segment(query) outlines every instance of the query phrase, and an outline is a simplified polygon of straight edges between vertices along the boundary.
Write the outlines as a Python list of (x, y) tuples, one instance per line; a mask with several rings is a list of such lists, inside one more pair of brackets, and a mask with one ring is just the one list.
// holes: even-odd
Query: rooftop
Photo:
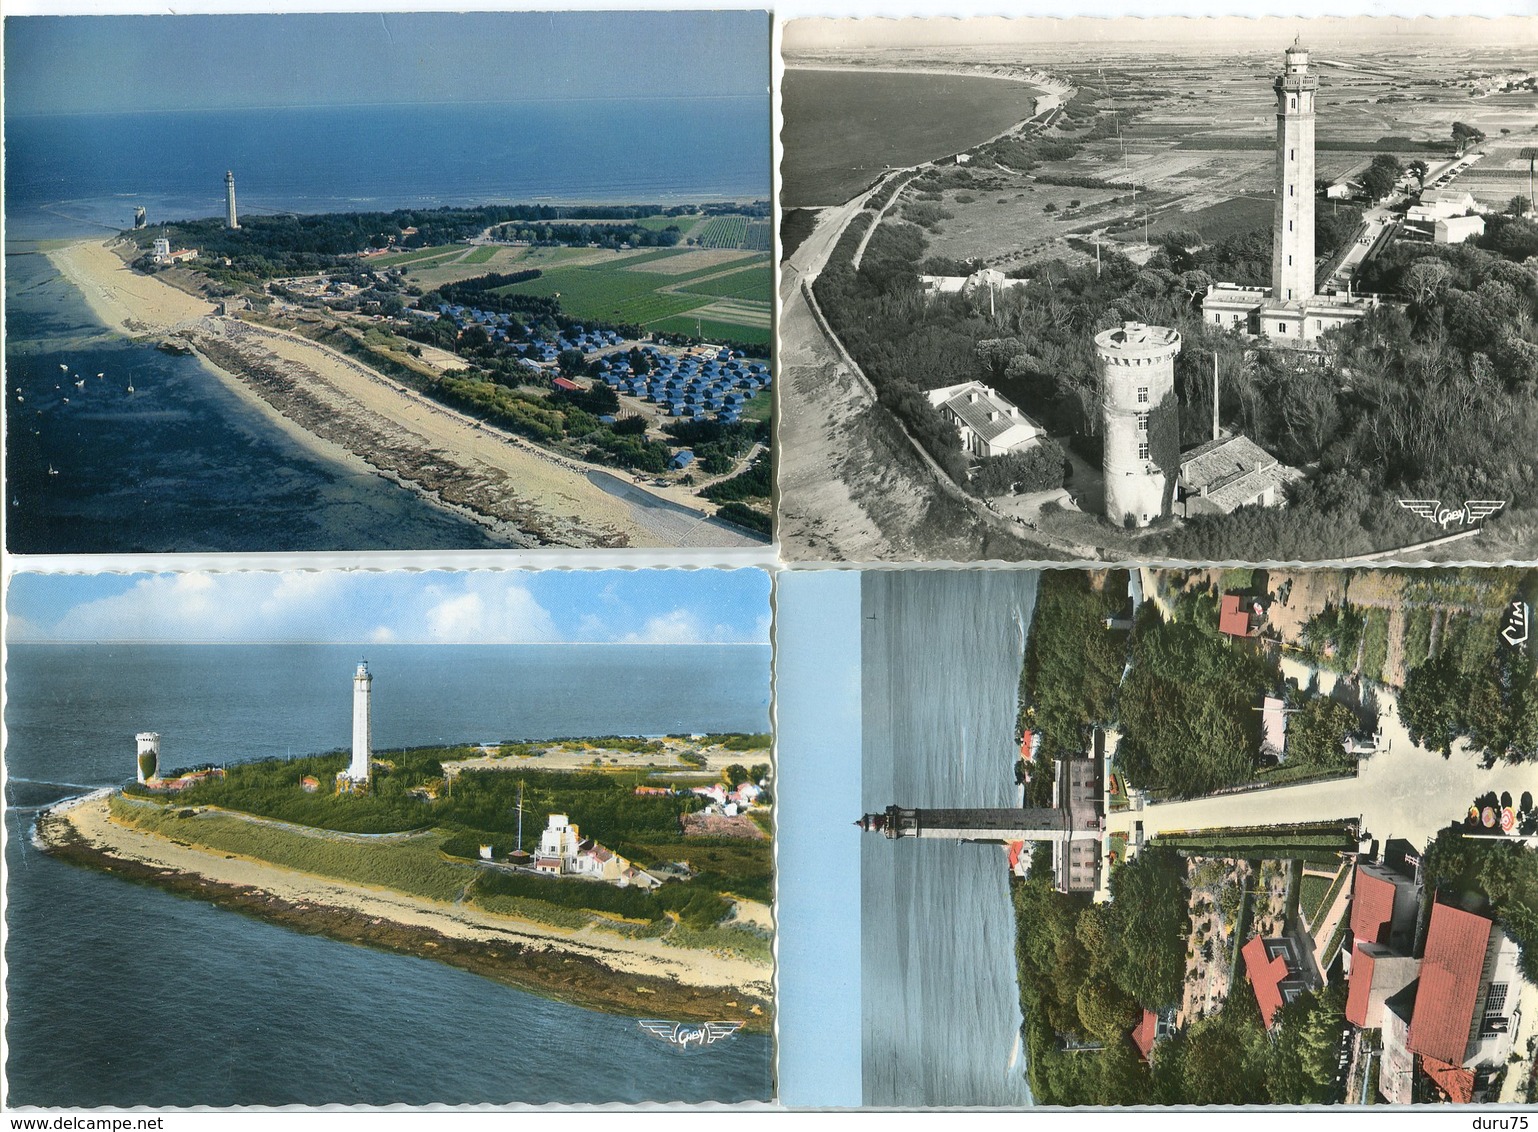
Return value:
[(1391, 923), (1396, 887), (1391, 881), (1368, 870), (1359, 863), (1355, 874), (1350, 917), (1350, 928), (1357, 943), (1387, 943)]
[(1446, 904), (1433, 905), (1407, 1046), (1420, 1055), (1456, 1065), (1464, 1061), (1493, 921)]
[(1222, 510), (1229, 511), (1252, 501), (1268, 488), (1281, 486), (1302, 476), (1301, 471), (1282, 464), (1258, 445), (1242, 434), (1206, 442), (1181, 455), (1179, 475), (1181, 484), (1188, 493), (1200, 494)]

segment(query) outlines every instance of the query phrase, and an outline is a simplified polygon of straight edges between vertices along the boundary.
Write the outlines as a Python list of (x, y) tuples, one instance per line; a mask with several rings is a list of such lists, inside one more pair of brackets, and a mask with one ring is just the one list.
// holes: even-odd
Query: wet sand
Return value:
[(688, 545), (718, 546), (763, 545), (711, 520), (703, 513), (684, 523), (676, 507), (654, 507), (631, 494), (619, 495), (592, 479), (590, 469), (460, 413), (391, 380), (337, 350), (295, 334), (215, 314), (213, 304), (155, 278), (133, 273), (107, 243), (84, 241), (48, 252), (51, 263), (80, 291), (95, 316), (120, 334), (150, 337), (172, 336), (194, 348), (219, 378), (260, 409), (273, 424), (335, 460), (367, 468), (476, 521), (513, 546), (625, 547)]
[[(631, 939), (590, 927), (572, 931), (390, 890), (319, 876), (170, 839), (118, 822), (109, 811), (109, 791), (58, 804), (38, 817), (37, 839), (46, 851), (69, 860), (190, 895), (310, 933), (443, 961), (532, 992), (605, 1012), (690, 1020), (739, 1019), (760, 1032), (770, 1028), (771, 974), (769, 966), (723, 952), (672, 947), (658, 939)], [(757, 923), (768, 911), (748, 906), (740, 918)]]

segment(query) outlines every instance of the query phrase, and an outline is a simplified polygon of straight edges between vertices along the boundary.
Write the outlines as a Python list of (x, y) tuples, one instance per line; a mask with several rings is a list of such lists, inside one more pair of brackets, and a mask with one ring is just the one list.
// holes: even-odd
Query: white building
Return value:
[(974, 380), (956, 385), (928, 391), (926, 396), (943, 417), (955, 425), (961, 435), (962, 450), (975, 457), (984, 458), (1005, 455), (1027, 449), (1045, 436), (1045, 430), (992, 388)]
[(368, 670), (366, 661), (360, 661), (355, 672), (353, 686), (352, 752), (349, 767), (337, 775), (337, 791), (345, 793), (366, 791), (371, 783), (372, 763), (371, 740), (371, 675)]
[(1432, 189), (1422, 192), (1418, 203), (1407, 210), (1406, 220), (1428, 223), (1438, 220), (1467, 215), (1476, 209), (1473, 195), (1466, 191), (1450, 189)]
[(136, 764), (137, 782), (142, 784), (158, 775), (158, 763), (160, 751), (160, 734), (155, 732), (141, 732), (136, 735)]
[(1439, 244), (1457, 244), (1485, 234), (1485, 222), (1482, 216), (1468, 215), (1436, 220), (1433, 227), (1433, 241)]
[(984, 268), (967, 276), (946, 276), (920, 275), (919, 280), (922, 292), (926, 297), (941, 294), (957, 294), (970, 295), (984, 288), (994, 294), (1004, 291), (1027, 286), (1028, 280), (1010, 278), (997, 269)]

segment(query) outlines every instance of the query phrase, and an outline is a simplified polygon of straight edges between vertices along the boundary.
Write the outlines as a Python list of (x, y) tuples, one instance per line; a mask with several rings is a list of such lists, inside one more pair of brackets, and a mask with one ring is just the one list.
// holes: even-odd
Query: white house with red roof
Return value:
[[(1519, 948), (1492, 919), (1442, 902), (1433, 904), (1417, 980), (1389, 998), (1383, 1013), (1383, 1059), (1379, 1092), (1392, 1103), (1406, 1103), (1412, 1099), (1414, 1072), (1417, 1068), (1441, 1097), (1459, 1104), (1478, 1100), (1483, 1074), (1500, 1066), (1511, 1053), (1522, 976), (1518, 967)], [(1352, 996), (1356, 996), (1357, 971), (1353, 971)]]
[(1510, 1053), (1512, 1032), (1511, 1015), (1521, 977), (1518, 967), (1518, 948), (1506, 933), (1489, 918), (1440, 902), (1433, 906), (1408, 1040), (1409, 1048), (1424, 1058), (1470, 1068), (1495, 1066)]

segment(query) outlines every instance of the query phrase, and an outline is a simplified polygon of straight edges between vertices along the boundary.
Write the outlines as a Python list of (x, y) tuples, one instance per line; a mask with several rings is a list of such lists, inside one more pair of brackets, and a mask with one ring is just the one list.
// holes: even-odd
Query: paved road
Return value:
[[(1485, 770), (1464, 743), (1456, 745), (1450, 758), (1412, 743), (1399, 715), (1394, 691), (1377, 689), (1383, 745), (1379, 752), (1360, 761), (1357, 777), (1277, 787), (1237, 794), (1150, 805), (1139, 811), (1120, 811), (1109, 816), (1108, 823), (1113, 832), (1127, 832), (1139, 821), (1146, 837), (1186, 830), (1361, 818), (1363, 832), (1379, 840), (1401, 836), (1422, 847), (1451, 822), (1462, 817), (1475, 797), (1490, 791), (1509, 792), (1516, 798), (1524, 791), (1538, 792), (1538, 766), (1502, 763)], [(1283, 672), (1306, 685), (1317, 671), (1291, 658), (1283, 658)], [(1328, 694), (1338, 679), (1332, 672), (1318, 672), (1321, 693)]]

